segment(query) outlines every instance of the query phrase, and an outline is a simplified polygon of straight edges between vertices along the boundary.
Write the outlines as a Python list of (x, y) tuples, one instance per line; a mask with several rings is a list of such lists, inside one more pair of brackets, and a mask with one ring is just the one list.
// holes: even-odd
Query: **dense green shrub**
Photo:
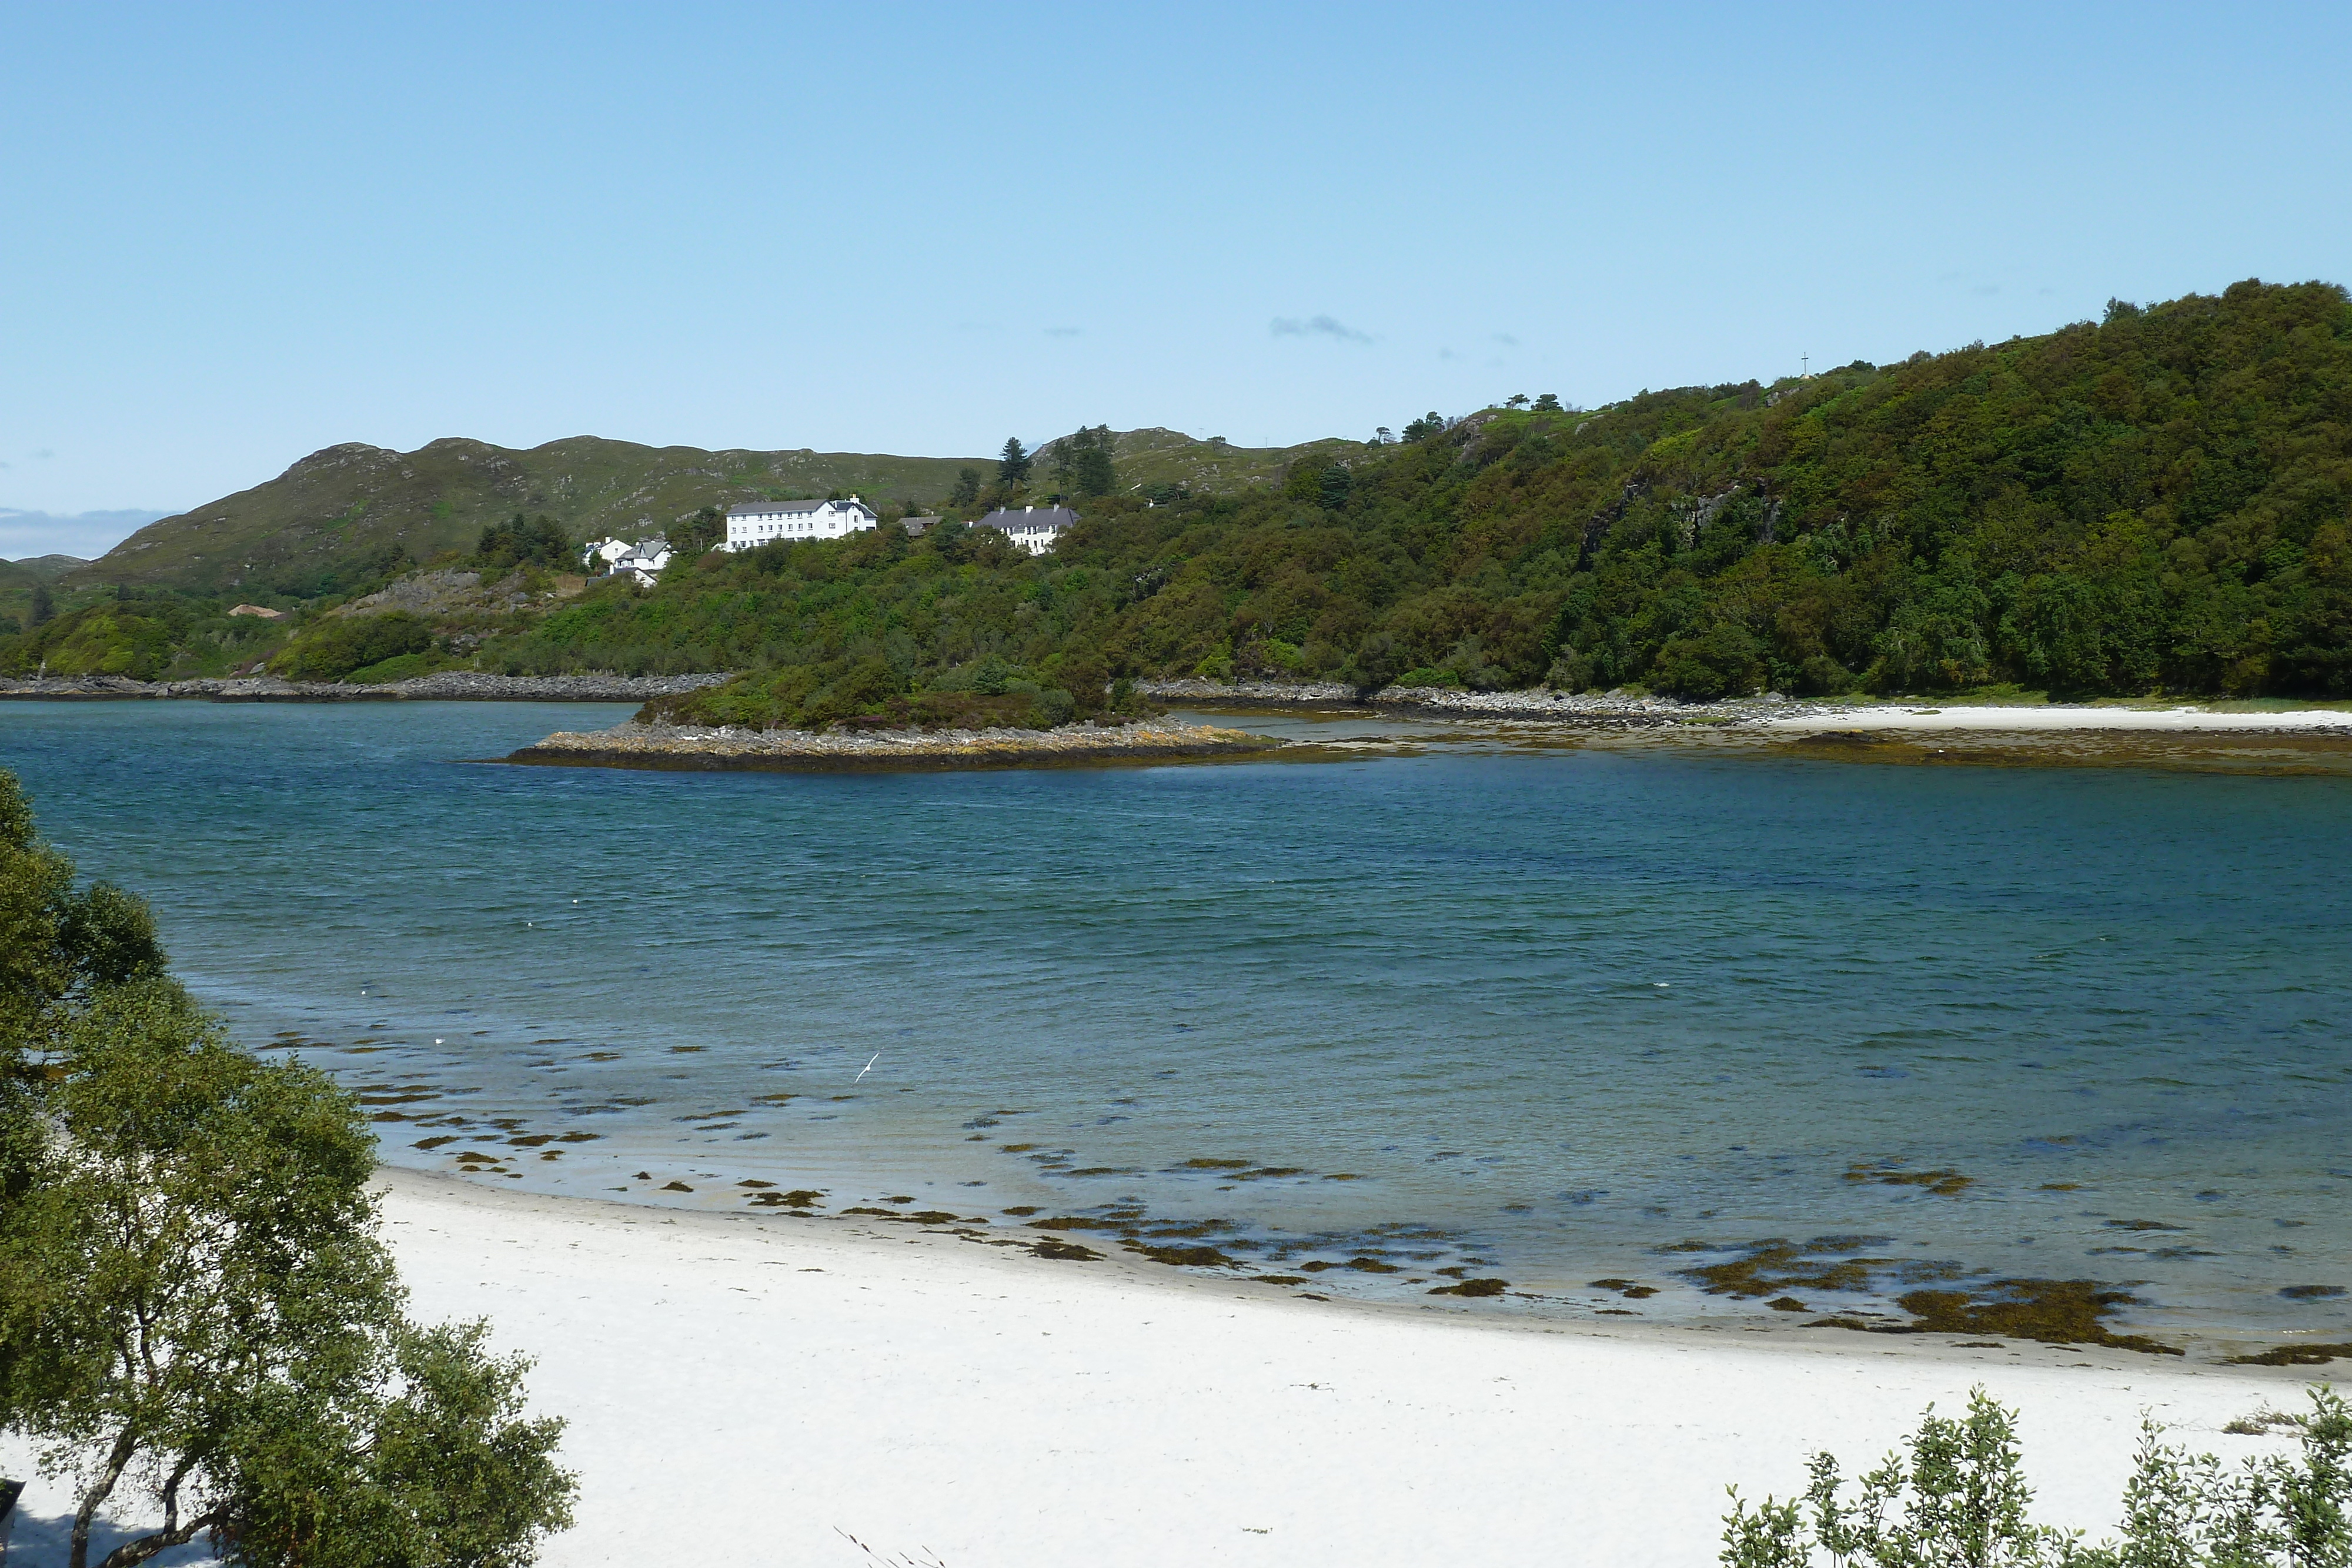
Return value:
[(471, 564), (488, 573), (504, 572), (520, 565), (561, 569), (577, 566), (579, 552), (559, 522), (544, 515), (527, 518), (519, 512), (509, 521), (488, 525), (480, 534)]
[(327, 617), (304, 629), (272, 664), (273, 673), (293, 681), (338, 681), (360, 669), (403, 655), (424, 653), (433, 643), (430, 624), (412, 612), (395, 611), (379, 614)]
[(2084, 1548), (2080, 1535), (2033, 1523), (2013, 1413), (1978, 1388), (1962, 1420), (1937, 1417), (1930, 1407), (1906, 1448), (1858, 1479), (1858, 1496), (1849, 1499), (1834, 1456), (1814, 1454), (1807, 1493), (1783, 1502), (1769, 1497), (1752, 1511), (1733, 1489), (1734, 1511), (1726, 1516), (1722, 1563), (1727, 1568), (2347, 1568), (2352, 1556), (2352, 1413), (2332, 1389), (2314, 1388), (2310, 1413), (2294, 1421), (2303, 1431), (2300, 1456), (2249, 1458), (2237, 1470), (2161, 1442), (2161, 1428), (2148, 1423), (2126, 1493), (2124, 1539), (2097, 1548)]

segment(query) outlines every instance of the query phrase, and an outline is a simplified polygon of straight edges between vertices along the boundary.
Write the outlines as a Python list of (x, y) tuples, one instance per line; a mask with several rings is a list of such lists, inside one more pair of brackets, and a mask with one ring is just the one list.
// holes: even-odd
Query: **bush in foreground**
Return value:
[(574, 1481), (552, 1458), (562, 1422), (522, 1416), (524, 1361), (489, 1356), (484, 1324), (423, 1326), (411, 1319), (367, 1189), (374, 1144), (351, 1097), (299, 1062), (264, 1062), (237, 1049), (165, 974), (144, 907), (118, 891), (74, 894), (69, 862), (33, 839), (31, 815), (13, 777), (0, 771), (0, 1427), (35, 1440), (45, 1473), (68, 1478), (77, 1500), (69, 1563), (87, 1568), (91, 1524), (101, 1508), (148, 1500), (150, 1527), (108, 1555), (103, 1568), (125, 1568), (206, 1533), (226, 1561), (250, 1568), (510, 1568), (531, 1561), (540, 1533), (566, 1525)]
[(1734, 1509), (1725, 1519), (1724, 1568), (1808, 1568), (1825, 1562), (1842, 1568), (2345, 1568), (2352, 1563), (2352, 1412), (2332, 1389), (2314, 1389), (2299, 1457), (2254, 1457), (2233, 1471), (2216, 1458), (2165, 1445), (2157, 1425), (2146, 1425), (2134, 1476), (2126, 1490), (2124, 1539), (2091, 1549), (2079, 1533), (2032, 1523), (2014, 1416), (1979, 1389), (1972, 1392), (1966, 1417), (1954, 1421), (1927, 1411), (1906, 1448), (1858, 1479), (1858, 1495), (1849, 1500), (1836, 1458), (1824, 1451), (1812, 1456), (1808, 1492), (1784, 1502), (1769, 1497), (1752, 1511), (1732, 1488)]

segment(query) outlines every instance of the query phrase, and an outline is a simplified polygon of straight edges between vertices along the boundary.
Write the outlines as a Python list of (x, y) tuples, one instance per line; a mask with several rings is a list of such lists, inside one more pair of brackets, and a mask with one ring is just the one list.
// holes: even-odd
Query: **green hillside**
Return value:
[(53, 553), (48, 555), (25, 558), (0, 565), (10, 566), (37, 580), (54, 583), (70, 572), (89, 563), (82, 558)]
[(520, 511), (552, 515), (576, 538), (659, 531), (702, 507), (769, 497), (855, 491), (878, 501), (936, 500), (954, 484), (960, 460), (798, 452), (708, 451), (581, 437), (520, 451), (460, 438), (443, 439), (407, 454), (352, 443), (316, 452), (265, 484), (149, 526), (67, 580), (69, 587), (110, 583), (306, 598), (341, 591), (382, 576), (387, 561), (426, 562), (448, 550), (470, 548), (484, 526)]
[[(1128, 495), (1176, 488), (1210, 495), (1241, 495), (1255, 487), (1279, 485), (1293, 465), (1304, 461), (1353, 461), (1377, 449), (1366, 444), (1330, 438), (1286, 448), (1247, 448), (1234, 446), (1216, 437), (1203, 442), (1162, 427), (1151, 427), (1113, 434), (1112, 447), (1118, 491)], [(1069, 438), (1058, 436), (1037, 448), (1032, 488), (1051, 490), (1055, 455)]]
[(604, 589), (480, 651), (486, 668), (751, 668), (747, 681), (697, 706), (743, 721), (853, 718), (893, 693), (1082, 690), (1099, 675), (1273, 674), (1475, 687), (1630, 685), (1701, 698), (1757, 690), (1927, 692), (2010, 685), (2070, 694), (2352, 695), (2352, 304), (2339, 287), (2245, 284), (2152, 308), (2112, 305), (2103, 323), (1765, 386), (1754, 382), (1648, 393), (1593, 413), (1493, 408), (1455, 422), (1414, 421), (1409, 440), (1345, 464), (1300, 460), (1279, 486), (1149, 507), (1129, 495), (1101, 498), (1050, 558), (1017, 557), (992, 535), (941, 528), (911, 542), (891, 531), (696, 561), (644, 595)]
[[(653, 589), (524, 582), (492, 616), (456, 617), (423, 605), (400, 631), (402, 669), (460, 666), (504, 672), (747, 670), (745, 683), (703, 706), (740, 721), (835, 722), (921, 698), (1024, 698), (1048, 716), (1123, 675), (1264, 674), (1412, 685), (1643, 689), (1699, 698), (1755, 691), (1924, 693), (2011, 686), (2073, 695), (2352, 695), (2352, 302), (2337, 286), (2246, 283), (2026, 338), (1792, 380), (1650, 392), (1591, 413), (1511, 406), (1407, 423), (1402, 443), (1243, 453), (1153, 430), (1114, 437), (1115, 481), (1049, 557), (1023, 556), (1000, 535), (951, 520), (911, 540), (899, 528), (678, 561)], [(751, 457), (570, 443), (524, 455), (448, 442), (411, 455), (341, 447), (196, 517), (239, 517), (297, 566), (346, 552), (478, 541), (484, 517), (545, 509), (580, 533), (742, 492)], [(67, 604), (49, 626), (0, 642), (0, 668), (181, 669), (289, 656), (335, 632), (321, 601), (271, 634), (220, 619), (234, 600), (131, 588)], [(367, 534), (390, 514), (432, 517), (432, 495), (463, 495), (476, 510), (432, 519), (436, 534)], [(173, 518), (99, 565), (189, 544), (194, 524)], [(335, 524), (257, 521), (316, 515), (332, 504), (350, 510)], [(959, 460), (855, 459), (929, 465), (951, 483)], [(1050, 486), (1052, 445), (1032, 487)], [(559, 564), (560, 536), (533, 570)]]
[[(66, 580), (68, 589), (114, 584), (296, 600), (347, 592), (379, 580), (390, 570), (471, 547), (485, 526), (520, 512), (550, 515), (578, 540), (614, 534), (634, 538), (667, 529), (702, 507), (752, 500), (857, 493), (879, 507), (935, 509), (945, 502), (966, 466), (992, 480), (994, 459), (652, 447), (582, 436), (519, 452), (458, 437), (437, 441), (409, 454), (352, 443), (313, 454), (267, 483), (149, 526)], [(1153, 429), (1116, 438), (1122, 487), (1152, 483), (1227, 493), (1269, 483), (1305, 449), (1242, 449)]]

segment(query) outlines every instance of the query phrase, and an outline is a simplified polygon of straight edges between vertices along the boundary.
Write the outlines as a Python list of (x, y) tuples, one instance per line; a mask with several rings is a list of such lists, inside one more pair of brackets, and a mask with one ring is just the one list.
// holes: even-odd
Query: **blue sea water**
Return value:
[(1875, 1260), (1872, 1293), (1803, 1292), (1814, 1311), (1867, 1307), (1920, 1280), (2087, 1279), (2132, 1288), (2128, 1322), (2206, 1336), (2351, 1336), (2352, 1176), (2351, 779), (2086, 768), (1891, 768), (1661, 747), (1499, 752), (1465, 744), (1353, 760), (907, 775), (679, 774), (482, 764), (553, 729), (602, 727), (626, 709), (513, 704), (280, 706), (0, 703), (0, 762), (24, 778), (51, 841), (154, 904), (179, 972), (257, 1048), (294, 1047), (364, 1093), (391, 1161), (509, 1184), (735, 1209), (784, 1188), (821, 1189), (823, 1206), (1149, 1220), (1165, 1245), (1213, 1245), (1258, 1270), (1417, 1299), (1463, 1275), (1512, 1282), (1490, 1309), (1681, 1317), (1763, 1311), (1701, 1290), (1684, 1271), (1776, 1238)]

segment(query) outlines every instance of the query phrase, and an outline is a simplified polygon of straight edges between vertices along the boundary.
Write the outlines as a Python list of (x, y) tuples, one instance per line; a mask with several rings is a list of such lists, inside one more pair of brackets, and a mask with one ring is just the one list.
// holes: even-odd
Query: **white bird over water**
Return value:
[(879, 1060), (877, 1051), (853, 1082), (861, 1082), (864, 1076), (872, 1070), (872, 1066)]

